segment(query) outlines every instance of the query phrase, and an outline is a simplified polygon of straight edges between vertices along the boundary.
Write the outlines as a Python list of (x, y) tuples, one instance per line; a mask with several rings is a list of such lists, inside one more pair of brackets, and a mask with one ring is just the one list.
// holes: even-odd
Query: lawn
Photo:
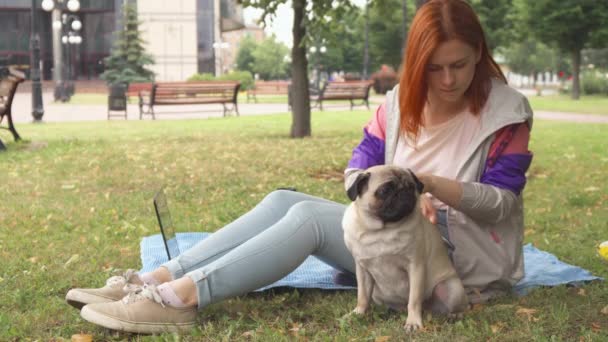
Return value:
[[(604, 114), (608, 115), (608, 96), (584, 96), (576, 102), (566, 95), (552, 95), (550, 96), (529, 96), (528, 98), (533, 109), (539, 111), (549, 111), (590, 114)], [(107, 95), (103, 94), (75, 94), (69, 102), (61, 105), (77, 104), (84, 105), (91, 105), (95, 104), (102, 105), (107, 105)], [(283, 103), (287, 104), (287, 95), (258, 95), (258, 103)], [(247, 100), (246, 92), (239, 93), (239, 103), (256, 103), (253, 99)], [(328, 107), (335, 103), (347, 104), (349, 101), (327, 101), (328, 109), (332, 110)], [(374, 103), (380, 102), (383, 97), (374, 95), (370, 101)], [(130, 102), (136, 103), (138, 99), (134, 98)], [(376, 105), (372, 104), (372, 107)]]
[[(301, 191), (345, 203), (341, 173), (361, 135), (361, 126), (369, 119), (368, 111), (334, 112), (313, 113), (313, 137), (294, 140), (287, 137), (291, 121), (288, 115), (257, 116), (201, 120), (126, 121), (22, 125), (18, 129), (27, 142), (8, 144), (8, 151), (0, 154), (0, 251), (3, 260), (0, 274), (0, 340), (67, 340), (75, 333), (93, 334), (96, 340), (213, 341), (230, 340), (277, 341), (297, 340), (376, 341), (400, 341), (406, 338), (402, 328), (406, 315), (392, 313), (379, 306), (364, 318), (346, 319), (341, 317), (355, 307), (355, 291), (283, 290), (239, 297), (203, 309), (199, 316), (200, 326), (189, 335), (178, 338), (171, 335), (152, 337), (123, 335), (105, 330), (81, 320), (77, 311), (64, 302), (65, 293), (73, 286), (100, 286), (117, 269), (140, 267), (139, 246), (141, 238), (158, 231), (152, 207), (152, 195), (161, 185), (165, 185), (177, 231), (213, 231), (241, 215), (276, 187), (295, 186)], [(535, 154), (524, 196), (526, 205), (526, 240), (568, 262), (579, 265), (604, 278), (608, 277), (608, 264), (597, 257), (596, 246), (608, 238), (608, 186), (606, 182), (608, 136), (605, 125), (562, 123), (536, 120), (532, 134), (531, 149)], [(549, 341), (604, 341), (608, 339), (608, 304), (608, 289), (603, 281), (576, 288), (558, 287), (535, 290), (526, 297), (509, 296), (475, 308), (454, 324), (441, 317), (426, 316), (425, 330), (414, 335), (418, 341)], [(0, 132), (3, 141), (10, 141), (5, 132)]]
[(553, 95), (549, 96), (529, 96), (528, 98), (533, 109), (536, 110), (563, 112), (592, 114), (603, 114), (608, 115), (608, 96), (583, 96), (577, 101), (572, 100), (569, 95)]

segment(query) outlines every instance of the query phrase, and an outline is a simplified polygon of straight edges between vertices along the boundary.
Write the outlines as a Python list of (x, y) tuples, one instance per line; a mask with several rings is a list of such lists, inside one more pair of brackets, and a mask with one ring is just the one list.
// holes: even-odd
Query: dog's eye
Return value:
[(391, 185), (390, 183), (382, 186), (376, 191), (376, 196), (380, 198), (384, 198), (391, 193)]

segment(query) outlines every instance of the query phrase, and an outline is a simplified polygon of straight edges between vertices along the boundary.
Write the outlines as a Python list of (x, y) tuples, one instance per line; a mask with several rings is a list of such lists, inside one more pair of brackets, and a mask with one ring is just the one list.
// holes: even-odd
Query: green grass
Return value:
[[(29, 142), (8, 144), (8, 151), (0, 154), (0, 257), (0, 340), (65, 340), (80, 332), (94, 335), (96, 340), (168, 340), (203, 341), (240, 340), (269, 341), (307, 340), (365, 341), (404, 340), (404, 314), (394, 314), (379, 306), (363, 318), (345, 319), (341, 317), (356, 306), (355, 291), (286, 290), (247, 295), (207, 307), (199, 314), (200, 324), (191, 334), (179, 338), (169, 335), (150, 337), (113, 333), (83, 321), (75, 310), (64, 302), (65, 293), (73, 286), (101, 286), (116, 268), (140, 267), (139, 248), (140, 239), (157, 231), (151, 200), (155, 190), (165, 183), (177, 231), (212, 231), (233, 220), (257, 203), (267, 193), (280, 186), (296, 186), (298, 190), (345, 203), (341, 173), (361, 135), (361, 126), (370, 118), (367, 111), (313, 113), (313, 137), (304, 139), (289, 139), (290, 115), (281, 115), (199, 120), (104, 122), (21, 125), (18, 130)], [(606, 126), (536, 121), (530, 145), (535, 154), (525, 195), (526, 211), (526, 241), (557, 255), (562, 260), (585, 268), (599, 276), (608, 277), (608, 264), (597, 257), (595, 247), (608, 237), (608, 186), (605, 180), (608, 164)], [(608, 290), (603, 282), (596, 282), (577, 289), (563, 287), (539, 289), (524, 297), (508, 297), (475, 308), (460, 321), (452, 323), (441, 317), (427, 317), (426, 330), (415, 335), (415, 341), (460, 341), (600, 341), (608, 339), (608, 316), (600, 312), (608, 303)], [(9, 141), (7, 133), (0, 132), (3, 141)]]
[[(529, 96), (528, 98), (534, 110), (592, 114), (608, 114), (608, 97), (594, 96), (584, 96), (576, 102), (566, 95), (553, 95), (551, 96)], [(63, 105), (75, 104), (82, 105), (107, 105), (107, 94), (80, 94), (76, 93), (68, 103), (56, 103)], [(287, 104), (287, 95), (257, 95), (258, 103), (283, 103)], [(247, 100), (246, 92), (239, 93), (239, 103), (256, 103), (253, 99)], [(333, 104), (347, 104), (349, 101), (330, 101), (326, 103), (329, 110)], [(131, 100), (131, 103), (137, 103), (137, 98)]]
[(608, 114), (608, 96), (583, 96), (578, 100), (572, 100), (569, 95), (553, 95), (549, 96), (529, 96), (528, 98), (533, 109), (541, 111), (550, 111), (576, 113), (593, 114)]

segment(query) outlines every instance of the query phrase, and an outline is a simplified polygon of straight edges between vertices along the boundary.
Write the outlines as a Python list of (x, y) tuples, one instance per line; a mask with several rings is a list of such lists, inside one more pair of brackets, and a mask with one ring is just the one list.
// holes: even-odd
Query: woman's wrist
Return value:
[(431, 174), (423, 174), (419, 176), (419, 180), (421, 181), (424, 186), (422, 192), (425, 193), (430, 193), (432, 194), (434, 190), (434, 176)]

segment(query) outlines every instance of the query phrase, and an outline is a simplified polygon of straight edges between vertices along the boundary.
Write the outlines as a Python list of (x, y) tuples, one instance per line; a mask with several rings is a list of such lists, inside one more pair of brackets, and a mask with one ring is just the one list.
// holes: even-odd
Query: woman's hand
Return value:
[(421, 211), (424, 217), (425, 216), (431, 223), (436, 224), (437, 222), (436, 211), (429, 196), (425, 194), (421, 194), (423, 195), (420, 195), (420, 201)]

